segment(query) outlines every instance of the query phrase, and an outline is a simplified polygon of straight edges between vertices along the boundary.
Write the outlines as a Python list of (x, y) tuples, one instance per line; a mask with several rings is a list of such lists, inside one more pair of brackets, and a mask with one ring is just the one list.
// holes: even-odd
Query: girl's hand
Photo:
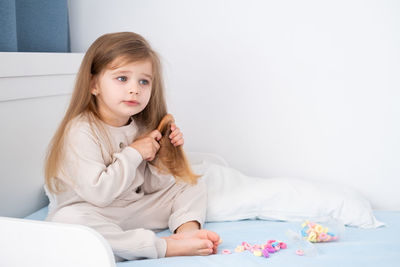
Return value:
[(133, 142), (130, 146), (136, 149), (142, 156), (143, 160), (148, 161), (152, 161), (155, 157), (156, 154), (160, 147), (159, 143), (157, 141), (161, 140), (162, 135), (161, 134), (158, 130), (154, 130), (147, 135)]
[(176, 126), (173, 122), (171, 125), (171, 129), (172, 133), (169, 136), (170, 140), (171, 138), (171, 143), (176, 147), (184, 144), (183, 134), (184, 133), (180, 132), (180, 129), (176, 127)]

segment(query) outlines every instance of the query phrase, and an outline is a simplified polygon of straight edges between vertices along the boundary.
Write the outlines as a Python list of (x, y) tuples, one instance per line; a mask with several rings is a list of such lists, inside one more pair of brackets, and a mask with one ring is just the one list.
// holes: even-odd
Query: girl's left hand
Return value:
[(173, 123), (171, 125), (171, 131), (172, 131), (169, 137), (171, 139), (171, 143), (176, 147), (184, 144), (183, 134), (177, 126)]

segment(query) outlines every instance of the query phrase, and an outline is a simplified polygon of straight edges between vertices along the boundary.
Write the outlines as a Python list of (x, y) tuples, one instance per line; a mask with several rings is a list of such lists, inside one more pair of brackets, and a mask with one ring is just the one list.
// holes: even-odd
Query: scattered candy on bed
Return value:
[(301, 226), (302, 226), (301, 234), (304, 237), (309, 241), (314, 243), (319, 242), (324, 242), (333, 241), (338, 239), (337, 235), (331, 232), (329, 232), (329, 228), (328, 227), (324, 227), (321, 225), (314, 222), (305, 221)]
[[(254, 255), (259, 257), (264, 256), (262, 257), (269, 258), (271, 254), (277, 252), (282, 249), (286, 249), (287, 247), (286, 243), (285, 243), (281, 241), (272, 240), (268, 240), (266, 244), (260, 245), (256, 244), (252, 245), (246, 242), (242, 242), (242, 245), (238, 245), (234, 250), (237, 254), (246, 250), (251, 252)], [(231, 250), (226, 249), (221, 252), (224, 254), (231, 254)]]
[(232, 254), (232, 252), (228, 249), (224, 249), (222, 252), (222, 254)]

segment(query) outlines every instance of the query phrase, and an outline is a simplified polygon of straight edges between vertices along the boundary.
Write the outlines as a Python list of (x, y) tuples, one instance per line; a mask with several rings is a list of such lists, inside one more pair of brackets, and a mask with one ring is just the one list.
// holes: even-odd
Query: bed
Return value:
[[(204, 257), (175, 257), (159, 259), (119, 262), (115, 266), (144, 266), (220, 266), (264, 266), (269, 263), (269, 266), (305, 266), (309, 267), (316, 266), (353, 266), (398, 266), (400, 261), (400, 212), (382, 211), (375, 211), (376, 218), (387, 223), (386, 227), (375, 229), (362, 229), (350, 227), (346, 227), (344, 236), (339, 242), (321, 243), (315, 245), (318, 251), (317, 256), (298, 256), (295, 252), (297, 248), (286, 236), (286, 230), (298, 228), (298, 223), (290, 222), (259, 220), (245, 220), (226, 222), (214, 222), (206, 223), (205, 227), (220, 234), (223, 241), (219, 248), (218, 254)], [(244, 241), (253, 244), (261, 244), (270, 239), (275, 239), (287, 242), (288, 248), (280, 251), (267, 258), (254, 256), (251, 252), (247, 251), (235, 254), (234, 249)], [(47, 214), (47, 206), (26, 218), (32, 220), (42, 220)], [(171, 233), (167, 230), (157, 234), (165, 237)], [(224, 249), (232, 250), (232, 254), (221, 254)]]
[[(398, 266), (400, 259), (400, 211), (371, 211), (371, 227), (346, 227), (338, 242), (312, 243), (313, 253), (300, 256), (295, 253), (297, 249), (307, 249), (287, 235), (288, 230), (298, 232), (301, 222), (293, 217), (274, 217), (266, 218), (262, 212), (250, 215), (246, 214), (241, 217), (231, 217), (243, 213), (239, 204), (231, 211), (237, 211), (224, 214), (226, 221), (214, 215), (207, 216), (211, 221), (206, 222), (205, 227), (220, 234), (222, 242), (216, 255), (197, 257), (176, 257), (157, 259), (147, 259), (115, 263), (111, 249), (106, 241), (94, 231), (83, 226), (43, 222), (47, 214), (48, 209), (47, 205), (23, 219), (7, 218), (0, 218), (1, 230), (2, 258), (7, 264), (1, 266), (87, 266), (108, 267), (115, 266), (263, 266), (267, 264), (271, 266), (360, 266)], [(188, 153), (194, 169), (198, 172), (205, 168), (209, 170), (210, 166), (229, 173), (219, 174), (212, 172), (213, 180), (217, 176), (229, 176), (229, 179), (236, 179), (236, 185), (245, 179), (247, 184), (256, 184), (259, 188), (262, 182), (253, 180), (258, 178), (245, 176), (228, 167), (225, 161), (216, 155), (201, 153)], [(251, 251), (235, 252), (235, 248), (244, 241), (252, 245), (257, 244), (264, 244), (269, 240), (279, 240), (287, 243), (287, 248), (271, 254), (269, 258), (255, 256)], [(209, 201), (220, 201), (223, 196), (232, 202), (230, 194), (219, 189), (220, 193), (215, 195), (209, 194)], [(249, 187), (241, 186), (241, 191), (250, 191), (254, 198), (258, 198), (256, 190)], [(209, 212), (217, 214), (221, 212), (218, 205), (214, 205)], [(170, 235), (169, 229), (156, 234), (160, 236), (166, 236)], [(247, 209), (246, 205), (254, 205), (251, 201), (242, 205)], [(224, 254), (223, 250), (229, 250), (232, 254)], [(263, 192), (263, 197), (267, 199), (269, 194)], [(362, 224), (352, 219), (354, 224)], [(215, 187), (216, 183), (207, 182)], [(233, 190), (228, 186), (227, 190)], [(356, 208), (350, 205), (350, 209)], [(252, 219), (240, 219), (248, 217)]]

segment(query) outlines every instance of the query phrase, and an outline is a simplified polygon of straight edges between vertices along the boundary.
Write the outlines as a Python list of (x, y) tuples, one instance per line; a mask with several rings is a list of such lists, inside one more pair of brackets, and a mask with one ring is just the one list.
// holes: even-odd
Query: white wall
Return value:
[(308, 177), (314, 179), (332, 180), (358, 188), (371, 202), (376, 209), (400, 209), (400, 74), (400, 1), (386, 1), (341, 0), (335, 1), (305, 0), (268, 1), (176, 0), (119, 1), (91, 0), (71, 0), (70, 4), (71, 46), (73, 51), (85, 51), (92, 41), (103, 33), (118, 31), (132, 31), (143, 34), (161, 54), (165, 69), (169, 109), (184, 132), (187, 150), (219, 153), (234, 167), (249, 175), (262, 177), (281, 176)]

